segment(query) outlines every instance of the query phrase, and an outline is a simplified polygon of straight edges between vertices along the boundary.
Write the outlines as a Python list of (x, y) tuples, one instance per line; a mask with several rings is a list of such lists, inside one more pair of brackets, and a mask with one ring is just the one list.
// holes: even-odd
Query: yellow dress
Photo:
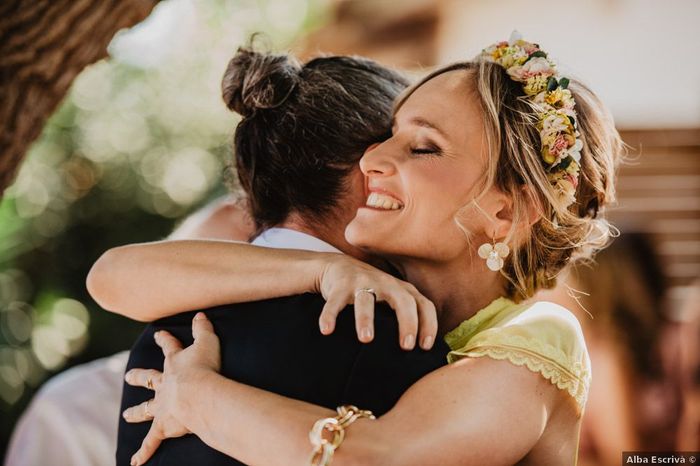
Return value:
[(450, 363), (466, 357), (488, 357), (500, 360), (506, 360), (518, 366), (525, 366), (530, 370), (538, 373), (562, 390), (566, 390), (576, 400), (581, 416), (587, 397), (591, 376), (590, 361), (579, 322), (570, 311), (554, 303), (540, 302), (525, 304), (517, 304), (505, 298), (499, 298), (467, 320), (444, 337), (451, 350), (447, 357)]

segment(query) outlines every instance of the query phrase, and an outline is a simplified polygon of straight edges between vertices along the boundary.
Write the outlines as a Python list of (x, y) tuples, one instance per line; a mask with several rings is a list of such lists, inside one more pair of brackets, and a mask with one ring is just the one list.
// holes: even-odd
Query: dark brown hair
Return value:
[(222, 81), (222, 94), (228, 108), (242, 116), (234, 135), (235, 162), (239, 180), (249, 199), (252, 215), (259, 230), (280, 224), (294, 211), (315, 221), (325, 221), (336, 206), (339, 198), (344, 192), (346, 177), (358, 161), (367, 147), (384, 139), (389, 135), (393, 101), (408, 84), (403, 76), (368, 59), (358, 57), (332, 56), (315, 58), (303, 65), (289, 55), (257, 52), (251, 47), (239, 49), (228, 65)]

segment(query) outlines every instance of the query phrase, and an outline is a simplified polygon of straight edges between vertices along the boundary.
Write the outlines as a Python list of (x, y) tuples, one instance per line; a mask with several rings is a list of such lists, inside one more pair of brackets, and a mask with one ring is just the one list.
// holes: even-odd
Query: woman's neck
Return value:
[(418, 260), (411, 258), (403, 258), (392, 262), (401, 272), (405, 279), (417, 287), (420, 292), (433, 301), (438, 311), (439, 331), (440, 335), (444, 335), (451, 330), (499, 297), (503, 295), (503, 277), (499, 274), (489, 270), (484, 261), (462, 258), (447, 263), (443, 262), (430, 262)]

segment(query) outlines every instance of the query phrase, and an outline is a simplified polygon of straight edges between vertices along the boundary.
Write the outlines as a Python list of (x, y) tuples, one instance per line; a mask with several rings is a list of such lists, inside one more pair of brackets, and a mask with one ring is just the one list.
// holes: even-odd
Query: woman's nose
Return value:
[(393, 173), (394, 167), (389, 152), (390, 148), (387, 140), (382, 143), (375, 143), (368, 147), (360, 160), (360, 168), (365, 176), (374, 175), (387, 175)]

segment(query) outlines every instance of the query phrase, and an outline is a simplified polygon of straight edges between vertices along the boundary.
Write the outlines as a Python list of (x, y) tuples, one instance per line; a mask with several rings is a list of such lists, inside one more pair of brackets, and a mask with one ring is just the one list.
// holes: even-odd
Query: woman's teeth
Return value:
[(369, 194), (366, 202), (366, 206), (379, 209), (392, 210), (397, 210), (402, 207), (401, 203), (392, 197), (374, 192)]

